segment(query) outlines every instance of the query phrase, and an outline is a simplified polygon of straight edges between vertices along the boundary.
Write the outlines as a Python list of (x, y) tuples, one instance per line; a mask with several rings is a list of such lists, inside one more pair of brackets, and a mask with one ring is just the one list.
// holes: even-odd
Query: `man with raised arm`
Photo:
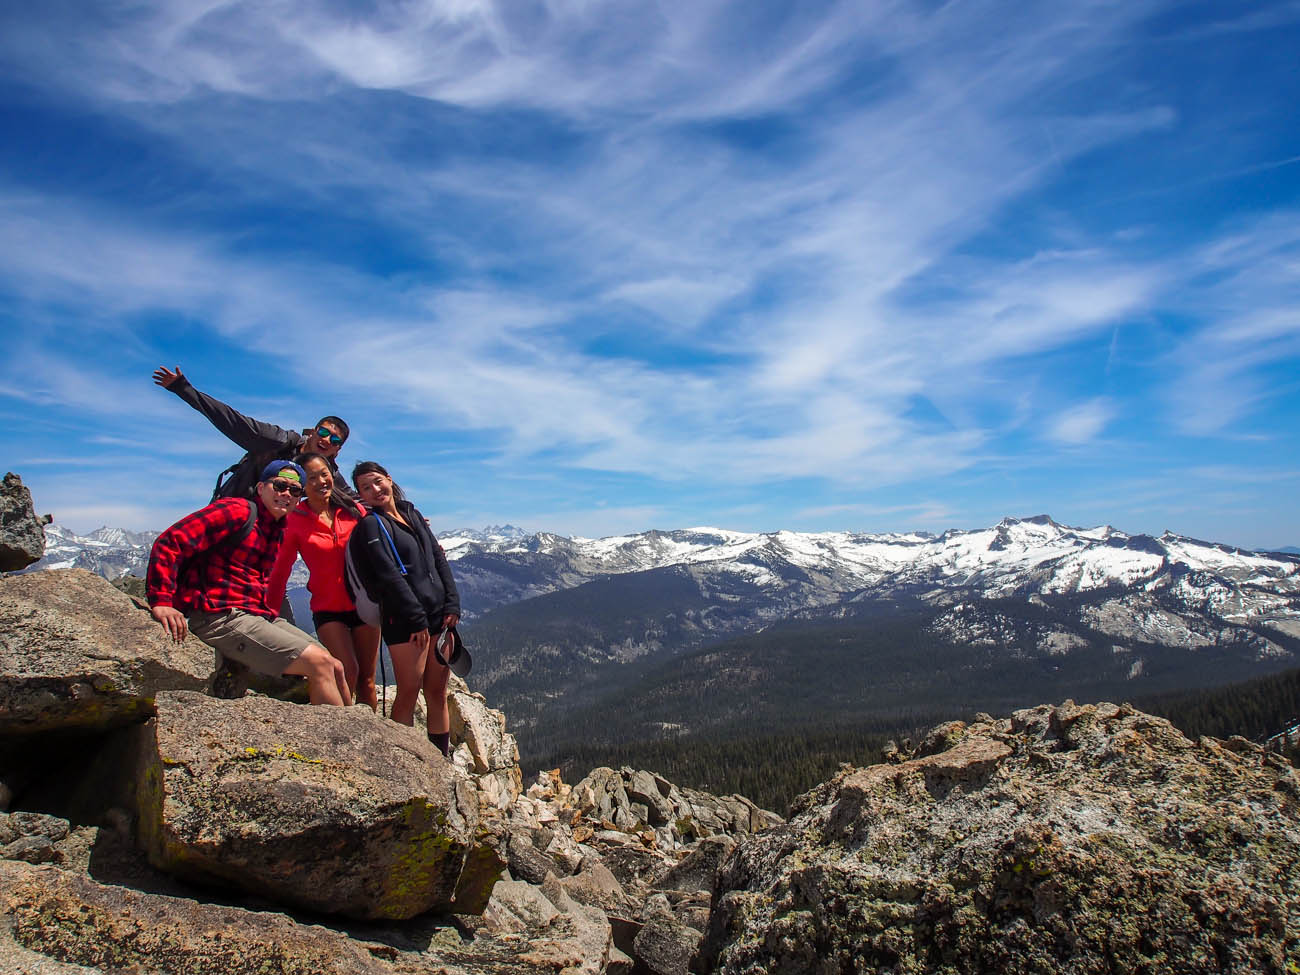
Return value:
[(335, 458), (348, 436), (348, 425), (337, 416), (325, 416), (315, 426), (299, 433), (251, 418), (193, 387), (177, 365), (174, 371), (161, 366), (153, 374), (154, 383), (175, 394), (203, 415), (224, 435), (246, 451), (244, 457), (219, 476), (213, 497), (249, 497), (260, 471), (273, 459), (289, 459), (300, 453), (317, 453), (326, 458), (337, 483), (345, 483), (339, 475)]
[[(153, 616), (177, 643), (189, 632), (214, 648), (219, 659), (214, 684), (228, 674), (230, 662), (269, 676), (293, 675), (306, 677), (311, 704), (351, 704), (342, 664), (310, 637), (277, 615), (267, 604), (267, 583), (283, 537), (285, 516), (302, 495), (305, 478), (302, 468), (290, 461), (273, 461), (264, 468), (251, 498), (222, 498), (181, 519), (158, 536), (151, 551), (147, 576), (147, 599)], [(214, 685), (216, 696), (240, 696), (219, 691)]]

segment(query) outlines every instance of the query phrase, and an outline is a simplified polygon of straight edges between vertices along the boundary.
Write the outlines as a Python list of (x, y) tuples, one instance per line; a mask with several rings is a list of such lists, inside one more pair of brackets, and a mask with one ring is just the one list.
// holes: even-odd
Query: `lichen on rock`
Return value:
[(1109, 704), (1066, 705), (1018, 711), (1011, 719), (946, 727), (931, 739), (952, 747), (901, 763), (847, 771), (802, 797), (789, 824), (740, 842), (719, 871), (703, 960), (717, 972), (873, 971), (953, 973), (975, 971), (1283, 972), (1300, 950), (1300, 821), (1295, 769), (1257, 748), (1233, 752), (1212, 742), (1193, 744), (1165, 720)]
[(212, 650), (193, 637), (175, 644), (149, 614), (138, 609), (129, 597), (102, 578), (79, 568), (33, 572), (0, 579), (0, 736), (31, 735), (58, 732), (92, 733), (143, 720), (153, 712), (153, 697), (162, 689), (200, 689), (212, 668)]
[[(233, 886), (300, 907), (361, 918), (408, 918), (433, 909), (465, 911), (482, 903), (504, 864), (477, 839), (477, 805), (470, 782), (439, 755), (423, 736), (362, 709), (310, 708), (262, 697), (220, 702), (192, 692), (160, 694), (152, 735), (142, 736), (143, 782), (139, 803), (140, 837), (154, 865), (184, 878)], [(462, 871), (472, 853), (477, 883), (473, 890), (463, 882)]]

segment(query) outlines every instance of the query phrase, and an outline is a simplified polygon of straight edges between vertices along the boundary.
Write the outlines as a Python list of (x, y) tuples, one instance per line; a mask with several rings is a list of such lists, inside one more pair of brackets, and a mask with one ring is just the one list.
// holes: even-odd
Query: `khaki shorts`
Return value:
[(254, 672), (279, 677), (291, 663), (298, 658), (306, 647), (317, 642), (313, 638), (283, 619), (270, 620), (241, 610), (231, 609), (215, 613), (193, 613), (187, 619), (190, 631), (226, 658), (244, 663)]

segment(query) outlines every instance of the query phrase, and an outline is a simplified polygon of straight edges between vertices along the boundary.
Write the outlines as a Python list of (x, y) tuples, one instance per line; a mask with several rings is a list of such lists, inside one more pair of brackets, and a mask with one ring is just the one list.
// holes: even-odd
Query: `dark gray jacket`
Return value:
[[(246, 416), (224, 403), (198, 390), (186, 378), (182, 377), (167, 388), (208, 419), (217, 430), (247, 452), (233, 468), (231, 479), (218, 489), (220, 496), (247, 498), (266, 464), (277, 459), (290, 459), (299, 452), (306, 441), (309, 431), (296, 432)], [(346, 490), (334, 459), (328, 458), (328, 463), (337, 483)]]
[[(377, 510), (363, 518), (353, 532), (362, 536), (372, 579), (378, 590), (373, 595), (379, 600), (384, 618), (406, 623), (412, 631), (439, 629), (445, 614), (460, 614), (459, 596), (447, 558), (423, 517), (410, 501), (403, 500), (396, 503), (409, 528)], [(399, 556), (407, 571), (403, 576), (378, 520), (382, 518)]]

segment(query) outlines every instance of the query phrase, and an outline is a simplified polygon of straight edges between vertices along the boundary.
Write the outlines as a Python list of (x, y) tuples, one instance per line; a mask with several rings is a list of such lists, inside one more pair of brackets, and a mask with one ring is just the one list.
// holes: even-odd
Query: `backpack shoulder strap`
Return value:
[(215, 501), (224, 496), (229, 483), (249, 455), (247, 453), (218, 474), (214, 486), (213, 492), (210, 500)]
[(249, 500), (249, 512), (241, 527), (224, 535), (210, 548), (187, 559), (183, 571), (197, 571), (197, 567), (201, 566), (216, 552), (235, 548), (252, 533), (257, 521), (257, 505), (255, 501)]
[(383, 515), (378, 511), (371, 512), (376, 518), (383, 533), (387, 541), (401, 575), (406, 576), (408, 573), (407, 568), (399, 555)]

